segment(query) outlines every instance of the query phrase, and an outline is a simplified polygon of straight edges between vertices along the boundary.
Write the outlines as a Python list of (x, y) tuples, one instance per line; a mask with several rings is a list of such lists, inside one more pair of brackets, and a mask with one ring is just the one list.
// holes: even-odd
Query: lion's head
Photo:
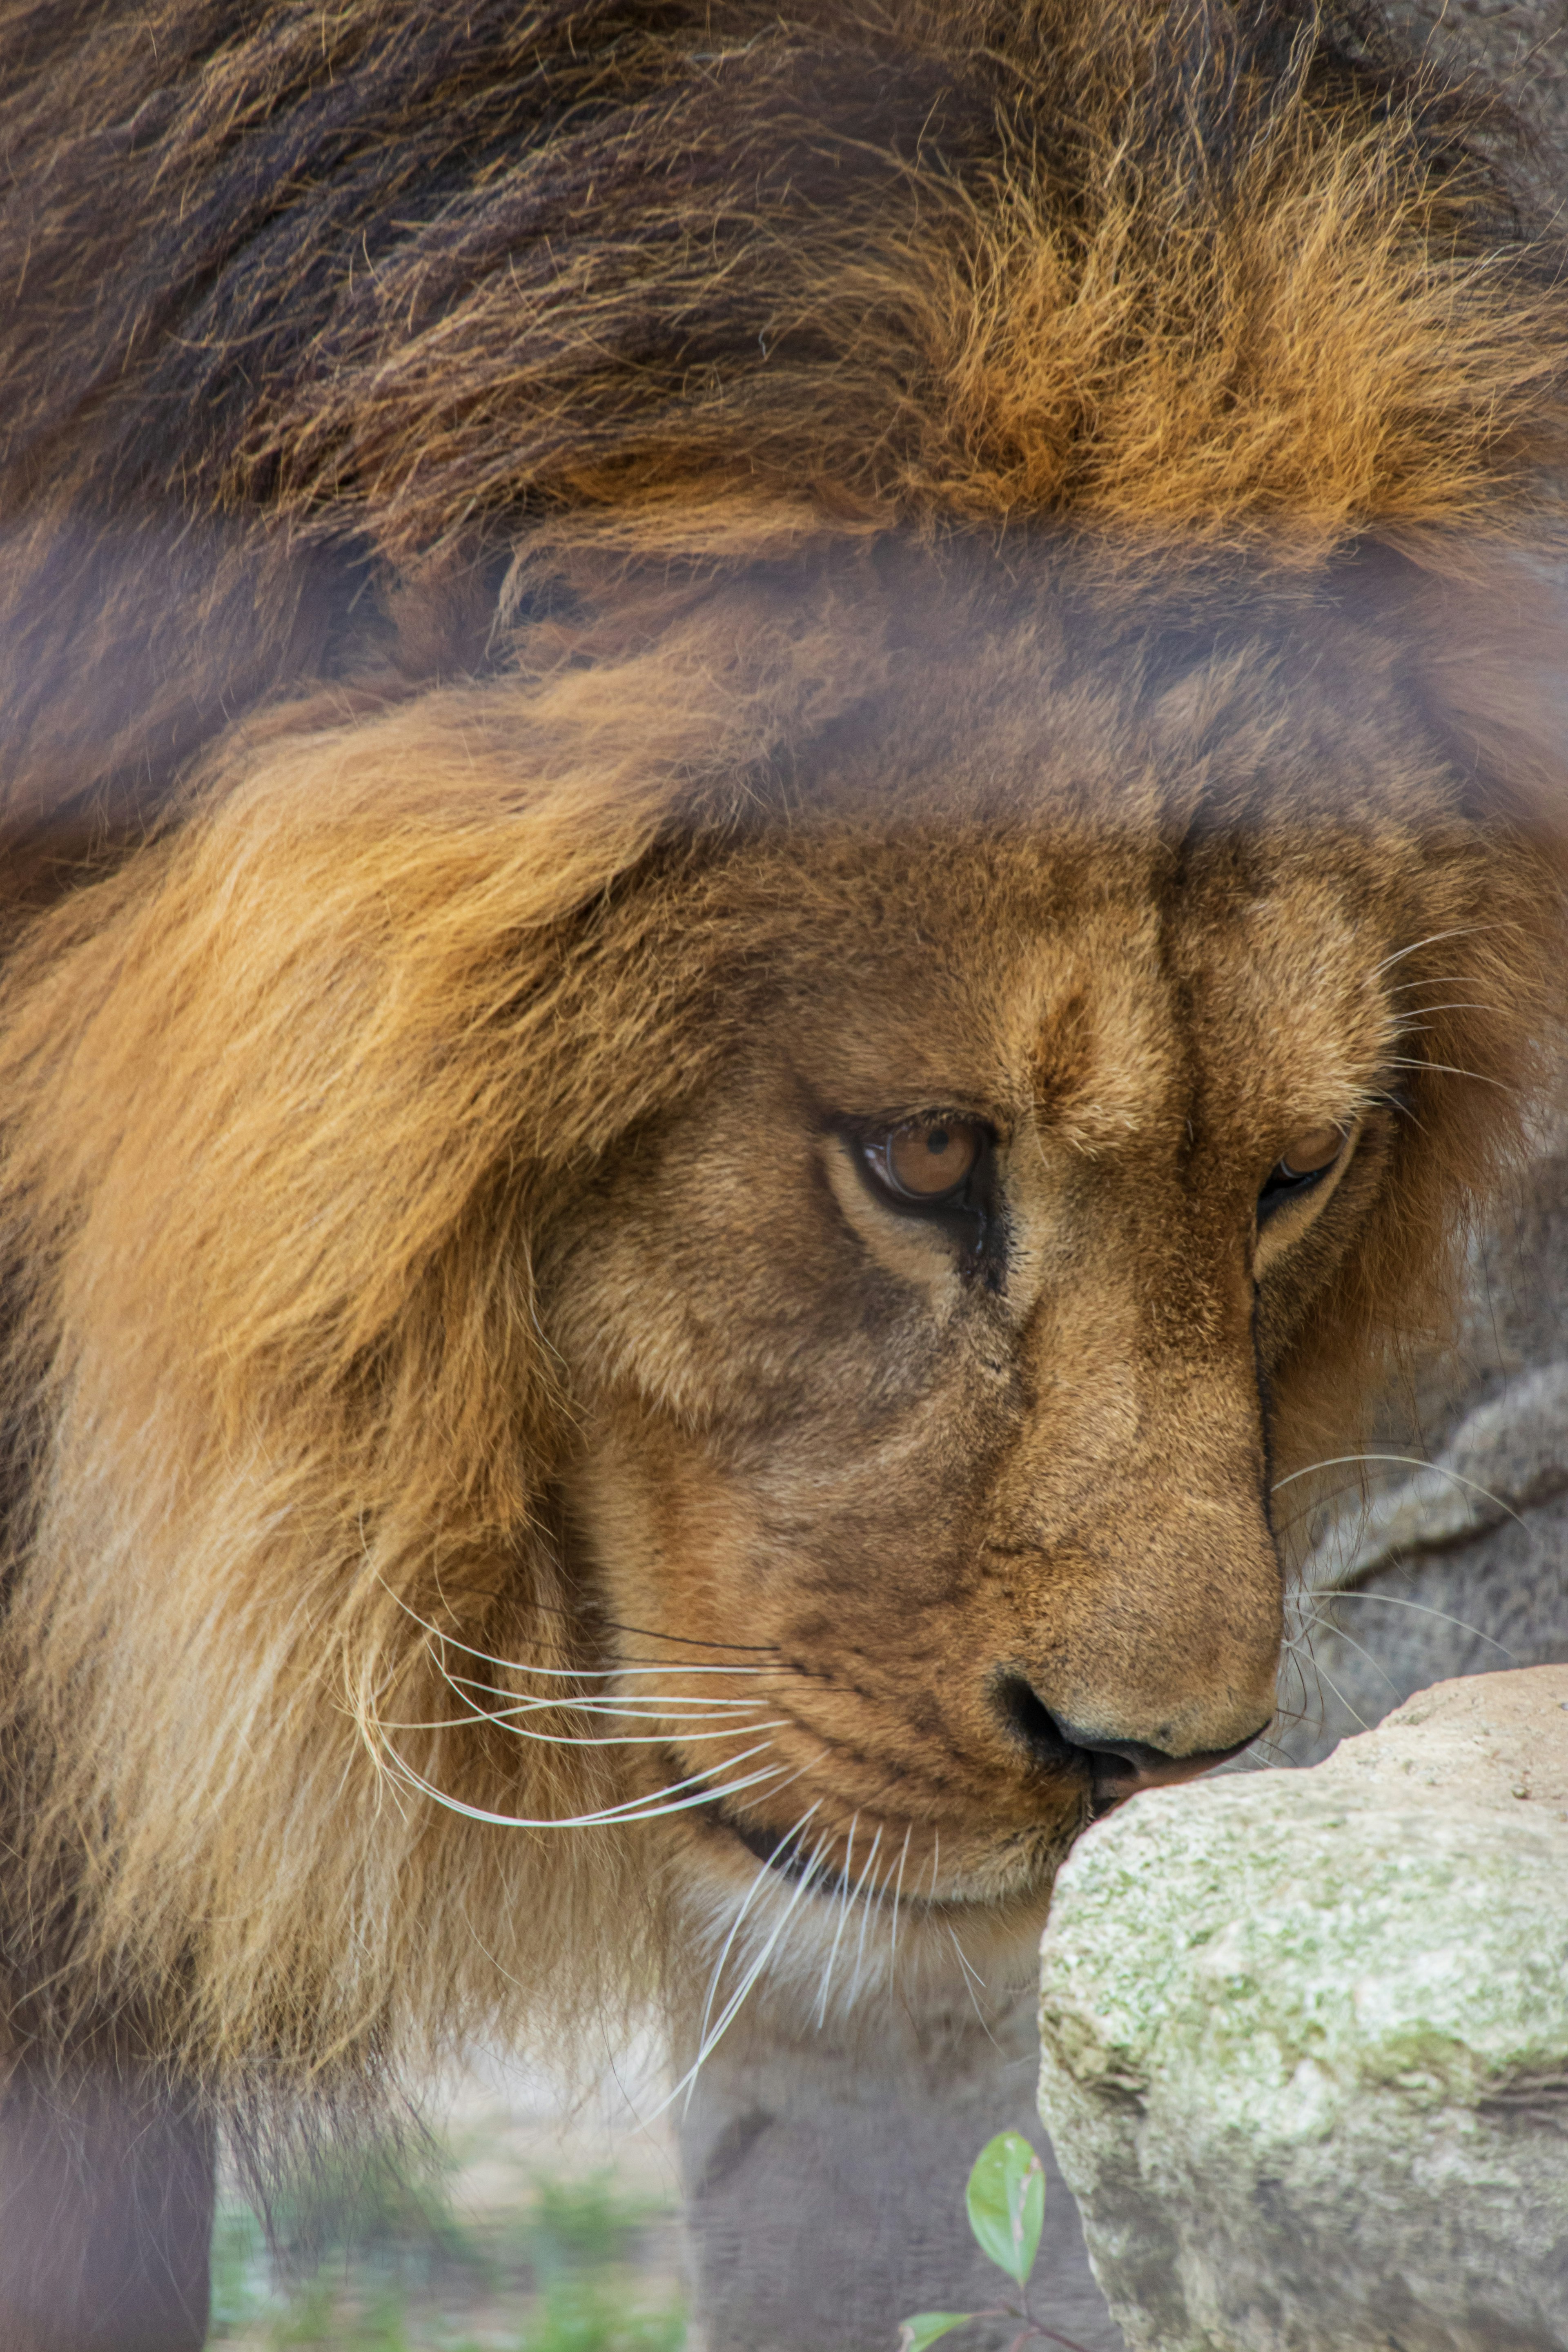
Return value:
[(37, 1467), (11, 1652), (26, 1659), (14, 1734), (44, 1758), (33, 1867), (76, 1849), (78, 1956), (137, 1984), (189, 2055), (286, 2077), (617, 1981), (646, 1988), (655, 1955), (728, 1957), (709, 2030), (763, 1965), (823, 2004), (902, 1966), (1005, 1963), (1038, 1922), (1057, 1861), (1091, 1813), (1147, 1782), (1204, 1769), (1268, 1727), (1281, 1627), (1281, 1482), (1351, 1442), (1360, 1392), (1392, 1337), (1438, 1297), (1464, 1205), (1508, 1146), (1551, 992), (1555, 872), (1526, 793), (1479, 756), (1433, 676), (1431, 586), (1395, 569), (1352, 611), (1260, 596), (1203, 642), (1116, 627), (1058, 551), (1000, 573), (950, 559), (834, 562), (682, 594), (592, 663), (357, 706), (307, 701), (218, 748), (164, 837), (36, 924), (10, 981), (11, 1195), (28, 1241)]

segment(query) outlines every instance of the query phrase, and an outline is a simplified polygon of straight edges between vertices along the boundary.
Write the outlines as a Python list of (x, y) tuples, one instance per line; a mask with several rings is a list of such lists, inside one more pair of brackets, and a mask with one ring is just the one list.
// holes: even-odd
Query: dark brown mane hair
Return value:
[(563, 557), (744, 565), (843, 536), (998, 534), (1051, 518), (1123, 562), (1262, 550), (1305, 569), (1360, 537), (1518, 528), (1558, 434), (1563, 329), (1552, 264), (1518, 234), (1462, 99), (1379, 58), (1366, 30), (1296, 5), (994, 5), (992, 0), (827, 0), (781, 13), (745, 0), (481, 0), (468, 8), (359, 0), (343, 6), (11, 0), (4, 12), (0, 499), (0, 730), (16, 832), (78, 812), (78, 835), (132, 828), (199, 744), (258, 698), (309, 678), (452, 674), (510, 659), (516, 623), (561, 600)]

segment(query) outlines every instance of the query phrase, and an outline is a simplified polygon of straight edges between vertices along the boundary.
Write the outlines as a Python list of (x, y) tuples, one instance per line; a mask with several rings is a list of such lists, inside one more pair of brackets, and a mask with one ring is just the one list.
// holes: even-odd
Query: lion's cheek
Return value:
[(682, 1867), (719, 1887), (752, 1878), (773, 1839), (797, 1840), (782, 1859), (795, 1867), (814, 1855), (829, 1892), (846, 1871), (920, 1883), (922, 1901), (1008, 1902), (1041, 1886), (1089, 1813), (1089, 1775), (1075, 1765), (1044, 1775), (1009, 1748), (988, 1695), (995, 1654), (1008, 1643), (978, 1558), (984, 1469), (961, 1481), (942, 1449), (910, 1447), (900, 1475), (860, 1444), (791, 1483), (777, 1464), (765, 1485), (699, 1437), (623, 1407), (595, 1415), (568, 1496), (574, 1550), (591, 1568), (613, 1654), (649, 1722), (656, 1712), (662, 1735), (629, 1757), (628, 1778), (646, 1798), (678, 1791)]

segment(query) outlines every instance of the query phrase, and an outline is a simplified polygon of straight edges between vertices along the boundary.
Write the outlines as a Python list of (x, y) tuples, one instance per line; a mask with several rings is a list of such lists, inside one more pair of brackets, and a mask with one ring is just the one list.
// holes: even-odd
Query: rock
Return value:
[(1089, 1832), (1062, 1873), (1043, 1950), (1041, 2112), (1083, 2214), (1090, 2256), (1115, 2317), (1136, 2352), (1568, 2352), (1568, 1668), (1551, 1665), (1438, 1685), (1313, 1769), (1262, 1772), (1145, 1794)]

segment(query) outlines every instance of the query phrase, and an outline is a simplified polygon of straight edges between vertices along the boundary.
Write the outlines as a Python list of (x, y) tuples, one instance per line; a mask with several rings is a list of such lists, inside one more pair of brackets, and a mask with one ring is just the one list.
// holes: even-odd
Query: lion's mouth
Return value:
[[(795, 1832), (776, 1832), (732, 1819), (717, 1804), (712, 1810), (712, 1818), (755, 1857), (790, 1883), (797, 1883), (809, 1875), (821, 1892), (837, 1894), (847, 1888), (848, 1883), (843, 1872), (818, 1863), (814, 1865), (812, 1855)], [(869, 1898), (880, 1902), (879, 1891)]]
[[(901, 1869), (877, 1885), (847, 1859), (843, 1868), (825, 1859), (821, 1843), (803, 1834), (798, 1826), (780, 1831), (738, 1818), (718, 1800), (689, 1815), (740, 1847), (782, 1880), (794, 1886), (808, 1885), (810, 1894), (833, 1902), (847, 1897), (869, 1909), (924, 1911), (1007, 1905), (1051, 1878), (1071, 1837), (1046, 1828), (1032, 1832), (1016, 1832), (1003, 1840), (1004, 1849), (1013, 1849), (1005, 1863), (998, 1851), (983, 1875), (994, 1883), (925, 1890)], [(1078, 1827), (1088, 1825), (1087, 1804)]]
[(883, 1903), (885, 1889), (853, 1885), (847, 1872), (823, 1860), (821, 1845), (803, 1837), (798, 1828), (777, 1831), (737, 1818), (718, 1800), (707, 1806), (693, 1809), (693, 1817), (744, 1848), (750, 1854), (787, 1883), (797, 1885), (808, 1880), (812, 1893), (829, 1898), (854, 1894), (864, 1904), (875, 1906)]

